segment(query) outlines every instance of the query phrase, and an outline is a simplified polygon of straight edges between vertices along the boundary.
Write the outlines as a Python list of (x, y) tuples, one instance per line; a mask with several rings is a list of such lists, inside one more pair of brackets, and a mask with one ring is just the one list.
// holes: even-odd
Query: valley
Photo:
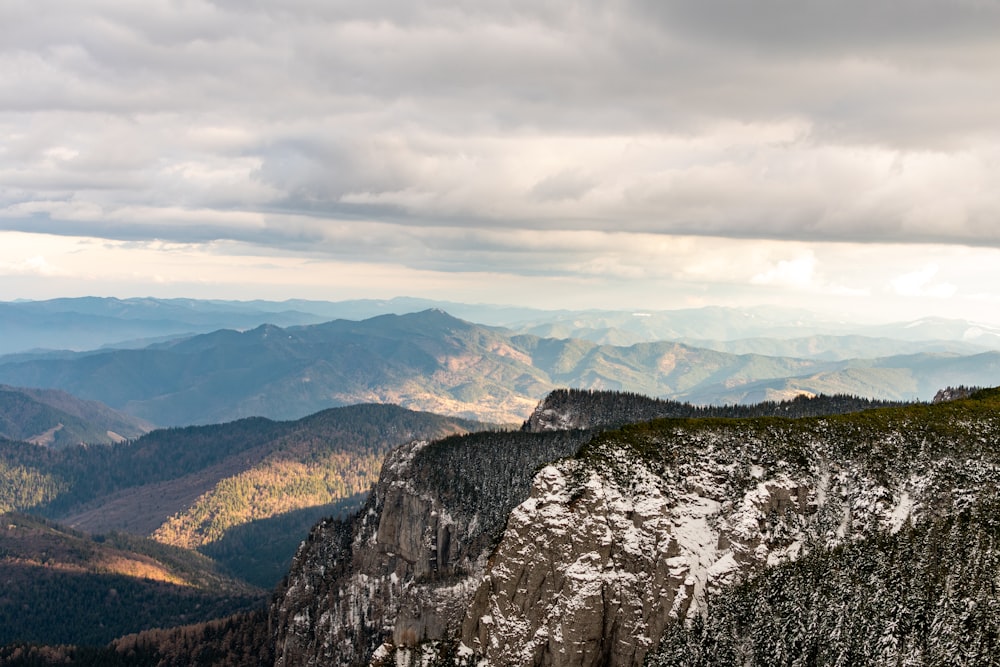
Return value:
[[(944, 651), (962, 618), (937, 611), (934, 633), (851, 586), (860, 568), (892, 568), (871, 555), (887, 548), (906, 576), (926, 579), (925, 597), (910, 604), (921, 619), (955, 586), (990, 601), (982, 567), (958, 578), (927, 572), (933, 549), (962, 549), (956, 530), (976, 541), (960, 558), (993, 563), (988, 506), (996, 469), (996, 391), (968, 389), (1000, 378), (1000, 353), (960, 341), (814, 335), (803, 338), (700, 341), (704, 348), (670, 340), (613, 345), (580, 338), (552, 338), (469, 322), (433, 308), (412, 314), (213, 332), (114, 349), (79, 352), (24, 352), (0, 358), (0, 425), (0, 510), (7, 512), (0, 575), (9, 584), (0, 609), (7, 619), (0, 664), (194, 664), (211, 653), (213, 664), (340, 665), (445, 664), (625, 665), (726, 664), (726, 655), (754, 665), (781, 646), (816, 646), (830, 631), (787, 633), (751, 616), (756, 605), (776, 605), (775, 618), (790, 623), (783, 595), (823, 595), (830, 610), (857, 598), (898, 633), (890, 636), (858, 623), (835, 631), (846, 639), (825, 649), (828, 659), (865, 664), (865, 643), (893, 643), (880, 660), (923, 660)], [(832, 572), (828, 589), (797, 584), (817, 570)], [(901, 353), (868, 359), (841, 354), (869, 347)], [(55, 620), (50, 627), (19, 611), (33, 606)], [(834, 612), (810, 621), (818, 628), (837, 624)], [(975, 632), (993, 632), (985, 616)], [(763, 355), (782, 349), (800, 356)]]
[(123, 635), (158, 625), (178, 625), (203, 621), (261, 607), (266, 598), (266, 591), (225, 575), (214, 561), (198, 554), (119, 532), (91, 536), (35, 517), (10, 513), (0, 516), (0, 579), (4, 584), (0, 604), (0, 645), (16, 641), (55, 644), (103, 645)]
[(943, 391), (937, 404), (877, 405), (839, 396), (740, 408), (727, 417), (690, 406), (613, 392), (566, 391), (550, 393), (520, 432), (487, 431), (407, 444), (389, 451), (377, 484), (358, 513), (320, 519), (310, 531), (266, 610), (240, 612), (224, 619), (134, 634), (101, 647), (36, 648), (17, 642), (0, 650), (0, 661), (10, 665), (69, 660), (73, 664), (109, 664), (127, 654), (139, 664), (202, 664), (197, 656), (213, 655), (211, 664), (373, 664), (698, 665), (794, 663), (802, 655), (861, 665), (932, 664), (963, 646), (964, 664), (977, 665), (992, 655), (997, 599), (990, 568), (997, 558), (994, 490), (999, 482), (1000, 389)]
[(1000, 0), (753, 2), (741, 0), (331, 2), (327, 0), (0, 0), (0, 667), (1000, 667)]
[[(232, 574), (269, 588), (280, 578), (300, 538), (319, 517), (344, 512), (357, 506), (377, 476), (385, 453), (395, 446), (416, 439), (434, 439), (485, 427), (475, 422), (410, 411), (390, 405), (361, 405), (328, 410), (294, 422), (275, 422), (260, 418), (210, 426), (157, 430), (128, 443), (54, 450), (25, 443), (0, 441), (0, 509), (33, 512), (88, 533), (120, 531), (156, 539), (161, 543), (193, 549), (213, 549), (223, 563), (233, 564)], [(281, 558), (260, 562), (251, 557), (258, 545), (239, 535), (266, 521), (271, 526), (267, 549)], [(235, 566), (256, 563), (249, 571)]]

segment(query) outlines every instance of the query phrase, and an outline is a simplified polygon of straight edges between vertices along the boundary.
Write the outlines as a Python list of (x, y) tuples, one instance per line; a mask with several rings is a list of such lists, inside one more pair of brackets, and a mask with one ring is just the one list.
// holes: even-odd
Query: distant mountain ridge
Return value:
[(988, 351), (992, 346), (976, 344), (975, 339), (957, 340), (901, 340), (897, 338), (854, 335), (830, 335), (816, 334), (811, 336), (791, 338), (747, 338), (725, 341), (697, 338), (682, 338), (678, 341), (688, 345), (735, 354), (754, 354), (836, 361), (861, 358), (873, 358), (922, 353), (938, 353), (960, 355), (972, 355)]
[(240, 328), (257, 326), (265, 322), (287, 325), (320, 322), (325, 317), (279, 307), (259, 307), (238, 302), (207, 301), (191, 299), (125, 299), (85, 297), (44, 301), (0, 302), (0, 354), (48, 348), (82, 351), (130, 340), (186, 335), (231, 327)]
[[(751, 352), (781, 356), (815, 356), (836, 360), (859, 356), (885, 356), (885, 339), (906, 342), (906, 346), (891, 353), (946, 351), (969, 353), (1000, 349), (1000, 325), (936, 318), (876, 325), (849, 323), (805, 311), (768, 306), (730, 308), (713, 306), (662, 311), (546, 310), (528, 307), (462, 303), (406, 297), (329, 302), (296, 299), (279, 302), (141, 298), (127, 299), (86, 297), (31, 301), (0, 302), (0, 355), (41, 350), (90, 350), (104, 347), (139, 348), (154, 342), (225, 329), (248, 330), (267, 323), (283, 327), (320, 323), (336, 319), (360, 320), (388, 314), (403, 315), (437, 307), (465, 320), (547, 338), (578, 338), (605, 345), (627, 345), (668, 340), (729, 352)], [(857, 355), (858, 337), (867, 339), (868, 353)]]
[(854, 394), (888, 400), (930, 399), (941, 386), (962, 384), (988, 386), (1000, 381), (1000, 351), (969, 357), (939, 353), (837, 361), (718, 352), (670, 342), (642, 343), (619, 348), (576, 339), (549, 339), (473, 324), (434, 309), (406, 315), (384, 315), (361, 321), (341, 320), (284, 329), (270, 324), (246, 331), (223, 330), (139, 349), (0, 362), (0, 381), (27, 386), (56, 387), (163, 425), (222, 422), (257, 415), (289, 420), (334, 406), (375, 401), (497, 423), (520, 423), (533, 409), (539, 397), (558, 387), (617, 390), (707, 404), (786, 400), (800, 394)]

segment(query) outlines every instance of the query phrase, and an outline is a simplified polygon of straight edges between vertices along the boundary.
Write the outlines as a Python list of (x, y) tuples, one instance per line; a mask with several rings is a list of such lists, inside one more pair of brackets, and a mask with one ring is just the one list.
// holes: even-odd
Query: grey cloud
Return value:
[[(374, 225), (482, 230), (600, 230), (826, 240), (894, 240), (1000, 244), (994, 221), (1000, 198), (985, 182), (995, 170), (1000, 70), (999, 11), (992, 2), (872, 1), (661, 2), (355, 3), (308, 0), (133, 3), (120, 0), (80, 3), (50, 1), (0, 6), (0, 128), (8, 138), (0, 149), (0, 214), (7, 228), (105, 236), (200, 241), (222, 238), (300, 249), (336, 237), (330, 252), (361, 247), (369, 255), (430, 257), (436, 250), (458, 253), (488, 242), (472, 234), (461, 247), (427, 245), (417, 233), (394, 238)], [(200, 228), (188, 218), (142, 221), (138, 212), (157, 208), (207, 212)], [(944, 208), (933, 190), (938, 175), (957, 174), (978, 186), (949, 183), (951, 204)], [(75, 207), (88, 209), (87, 220), (59, 218)], [(909, 170), (897, 173), (881, 164), (896, 157)], [(219, 225), (212, 218), (243, 213)], [(504, 251), (479, 257), (498, 262)]]
[(570, 169), (559, 172), (546, 177), (533, 186), (530, 191), (531, 196), (541, 201), (576, 200), (595, 187), (596, 183), (593, 178), (586, 175), (575, 169)]
[(821, 0), (761, 0), (751, 3), (729, 0), (707, 3), (694, 0), (673, 0), (666, 2), (639, 0), (635, 5), (666, 29), (680, 31), (703, 39), (751, 46), (758, 50), (783, 55), (829, 53), (853, 56), (860, 54), (890, 54), (899, 46), (916, 45), (922, 49), (935, 45), (967, 44), (971, 41), (994, 41), (1000, 17), (1000, 7), (987, 0), (960, 0), (953, 2), (934, 0), (912, 0), (902, 3), (892, 0), (832, 3)]

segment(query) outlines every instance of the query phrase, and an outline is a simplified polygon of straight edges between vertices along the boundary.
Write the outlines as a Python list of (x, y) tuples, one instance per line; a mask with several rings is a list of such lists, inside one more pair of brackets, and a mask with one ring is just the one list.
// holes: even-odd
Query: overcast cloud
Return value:
[[(810, 293), (991, 300), (960, 279), (948, 258), (962, 255), (995, 278), (1000, 260), (1000, 4), (992, 0), (694, 1), (331, 2), (326, 0), (4, 0), (0, 9), (0, 230), (7, 230), (6, 256), (0, 249), (0, 274), (53, 276), (68, 259), (42, 236), (35, 238), (36, 253), (14, 257), (14, 232), (89, 240), (81, 246), (166, 252), (164, 244), (204, 256), (255, 255), (334, 266), (364, 263), (400, 271), (502, 276), (593, 279), (692, 285), (700, 280), (759, 286), (810, 286)], [(703, 254), (727, 249), (760, 262), (740, 268)], [(879, 258), (859, 267), (857, 244), (880, 248)]]

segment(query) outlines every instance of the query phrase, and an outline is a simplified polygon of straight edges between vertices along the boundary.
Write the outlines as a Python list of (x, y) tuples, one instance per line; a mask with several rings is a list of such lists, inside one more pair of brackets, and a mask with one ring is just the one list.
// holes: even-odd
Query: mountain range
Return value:
[[(867, 327), (823, 320), (800, 310), (707, 308), (668, 312), (549, 311), (411, 300), (278, 303), (140, 299), (71, 299), (0, 304), (0, 413), (0, 645), (0, 664), (163, 665), (561, 665), (872, 665), (993, 664), (1000, 654), (998, 459), (1000, 391), (941, 387), (1000, 384), (1000, 331), (984, 324), (936, 319)], [(260, 591), (277, 586), (267, 610)]]
[[(605, 345), (625, 346), (643, 342), (671, 341), (728, 352), (841, 359), (921, 352), (952, 352), (967, 354), (1000, 349), (1000, 326), (962, 320), (934, 318), (883, 324), (865, 324), (815, 315), (809, 311), (768, 306), (749, 308), (708, 307), (663, 311), (543, 310), (524, 307), (474, 304), (403, 297), (384, 300), (353, 300), (336, 302), (296, 300), (278, 302), (140, 298), (127, 299), (86, 297), (31, 301), (0, 302), (0, 355), (37, 351), (41, 349), (83, 351), (104, 347), (137, 348), (156, 342), (224, 329), (247, 330), (267, 323), (282, 327), (320, 323), (336, 319), (360, 320), (388, 314), (402, 315), (437, 308), (469, 321), (545, 338), (577, 338)], [(904, 344), (899, 349), (886, 348), (890, 340)]]
[(719, 352), (672, 342), (639, 343), (627, 346), (603, 345), (579, 339), (544, 338), (471, 323), (434, 309), (406, 315), (384, 315), (361, 321), (342, 320), (285, 328), (267, 325), (246, 331), (223, 330), (135, 349), (52, 355), (43, 354), (0, 358), (0, 381), (22, 386), (58, 388), (163, 426), (222, 422), (250, 416), (292, 420), (329, 407), (364, 402), (396, 403), (405, 407), (497, 423), (521, 423), (544, 393), (559, 387), (620, 390), (705, 404), (783, 400), (801, 393), (847, 393), (889, 400), (927, 400), (942, 386), (962, 384), (988, 386), (1000, 381), (1000, 351), (982, 352), (971, 356), (952, 353), (921, 353), (869, 359), (830, 360)]

